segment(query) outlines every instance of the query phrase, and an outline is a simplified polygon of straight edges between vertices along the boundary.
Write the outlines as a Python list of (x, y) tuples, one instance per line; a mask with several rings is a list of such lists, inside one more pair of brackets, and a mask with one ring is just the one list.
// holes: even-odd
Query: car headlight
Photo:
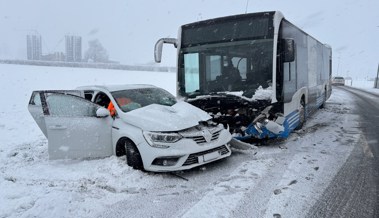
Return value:
[(179, 134), (175, 133), (165, 133), (153, 132), (143, 131), (143, 133), (144, 137), (149, 144), (154, 147), (166, 148), (169, 146), (165, 145), (160, 145), (156, 143), (174, 143), (180, 140), (183, 137)]

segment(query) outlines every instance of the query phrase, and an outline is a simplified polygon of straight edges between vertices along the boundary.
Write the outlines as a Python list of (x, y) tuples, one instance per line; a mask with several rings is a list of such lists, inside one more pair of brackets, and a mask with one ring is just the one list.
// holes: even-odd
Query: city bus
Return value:
[(156, 62), (161, 63), (163, 43), (173, 44), (177, 49), (177, 97), (194, 105), (208, 112), (213, 118), (214, 122), (223, 123), (231, 132), (236, 139), (241, 139), (255, 138), (259, 139), (276, 138), (286, 138), (294, 129), (301, 129), (307, 118), (318, 109), (323, 107), (331, 93), (332, 51), (330, 46), (322, 43), (285, 19), (282, 13), (278, 11), (253, 13), (216, 18), (183, 25), (179, 29), (178, 38), (162, 38), (157, 41), (154, 53)]

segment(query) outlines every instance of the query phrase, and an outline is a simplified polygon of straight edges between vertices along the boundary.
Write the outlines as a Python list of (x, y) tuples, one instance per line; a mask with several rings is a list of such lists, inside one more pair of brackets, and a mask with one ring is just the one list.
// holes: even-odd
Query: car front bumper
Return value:
[(231, 155), (231, 151), (229, 143), (231, 139), (231, 136), (228, 130), (223, 129), (218, 136), (218, 138), (209, 142), (197, 142), (193, 139), (188, 138), (184, 138), (175, 143), (170, 144), (170, 148), (156, 148), (151, 146), (147, 143), (142, 143), (138, 146), (143, 162), (145, 170), (157, 172), (164, 172), (184, 170), (189, 169), (209, 163), (218, 160), (225, 158)]

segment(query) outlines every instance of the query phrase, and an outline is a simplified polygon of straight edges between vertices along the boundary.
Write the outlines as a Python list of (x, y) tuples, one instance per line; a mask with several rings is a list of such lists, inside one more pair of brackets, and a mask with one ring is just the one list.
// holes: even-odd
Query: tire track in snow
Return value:
[[(183, 218), (202, 217), (231, 217), (232, 213), (246, 193), (251, 190), (255, 189), (259, 181), (268, 171), (269, 166), (274, 163), (274, 159), (268, 159), (264, 160), (252, 161), (245, 162), (239, 167), (234, 170), (229, 176), (225, 177), (214, 183), (214, 188), (210, 191), (199, 201), (182, 215)], [(256, 166), (253, 168), (250, 166)]]

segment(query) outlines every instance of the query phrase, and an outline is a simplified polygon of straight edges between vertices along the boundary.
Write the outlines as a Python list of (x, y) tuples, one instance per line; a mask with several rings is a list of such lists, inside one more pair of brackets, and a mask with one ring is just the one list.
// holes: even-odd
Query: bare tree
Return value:
[(108, 54), (106, 50), (102, 45), (98, 39), (93, 40), (89, 41), (89, 47), (87, 51), (85, 53), (85, 58), (84, 56), (85, 61), (90, 62), (97, 62), (104, 63), (109, 62), (109, 58)]

